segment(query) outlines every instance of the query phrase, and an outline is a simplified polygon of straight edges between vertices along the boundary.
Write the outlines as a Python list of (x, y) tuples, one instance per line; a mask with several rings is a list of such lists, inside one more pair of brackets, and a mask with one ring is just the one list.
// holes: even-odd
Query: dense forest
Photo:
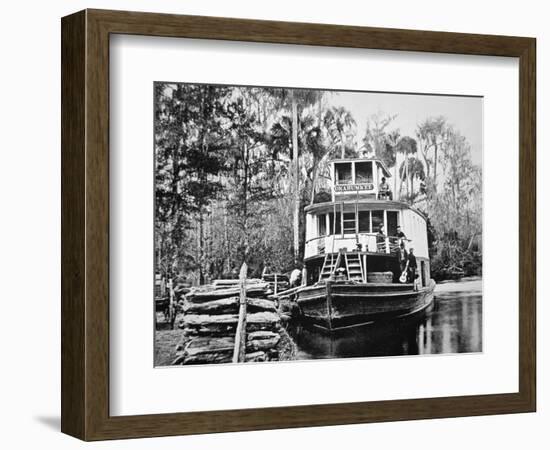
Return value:
[(395, 117), (390, 111), (378, 113), (368, 118), (364, 136), (357, 136), (357, 123), (350, 112), (332, 101), (334, 93), (314, 90), (165, 83), (155, 83), (155, 237), (156, 271), (195, 285), (219, 278), (236, 277), (242, 262), (247, 261), (250, 276), (259, 276), (266, 265), (271, 271), (286, 272), (299, 265), (304, 247), (304, 207), (314, 202), (331, 200), (327, 188), (330, 176), (327, 163), (333, 158), (375, 156), (381, 159), (393, 174), (392, 187), (396, 198), (414, 205), (429, 217), (429, 238), (433, 275), (436, 280), (481, 273), (482, 191), (481, 168), (472, 163), (470, 146), (465, 137), (442, 116), (427, 117), (419, 123), (413, 136), (402, 135), (394, 125)]

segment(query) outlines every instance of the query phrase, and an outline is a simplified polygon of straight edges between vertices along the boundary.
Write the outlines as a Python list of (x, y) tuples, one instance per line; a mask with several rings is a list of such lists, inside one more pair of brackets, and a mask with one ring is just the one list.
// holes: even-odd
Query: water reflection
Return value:
[(459, 282), (445, 283), (436, 292), (434, 304), (430, 310), (417, 317), (381, 324), (370, 325), (349, 329), (333, 336), (317, 330), (299, 325), (292, 326), (289, 331), (294, 338), (299, 349), (297, 359), (341, 358), (350, 357), (409, 355), (429, 354), (482, 352), (482, 308), (481, 281), (474, 283), (463, 283)]

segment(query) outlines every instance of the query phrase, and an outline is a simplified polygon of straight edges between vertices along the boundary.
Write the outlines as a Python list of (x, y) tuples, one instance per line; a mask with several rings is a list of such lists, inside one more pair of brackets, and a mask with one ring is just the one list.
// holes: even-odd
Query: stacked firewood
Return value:
[(368, 272), (367, 275), (367, 282), (370, 283), (383, 283), (387, 284), (392, 283), (393, 277), (393, 272), (389, 271), (385, 271), (387, 272)]
[[(173, 364), (197, 364), (232, 362), (239, 315), (241, 287), (236, 280), (218, 280), (211, 285), (193, 289), (186, 294), (181, 306), (184, 315), (178, 326), (184, 330), (184, 336), (176, 349), (177, 357)], [(246, 294), (246, 333), (245, 362), (254, 362), (278, 360), (277, 345), (281, 338), (280, 333), (281, 329), (280, 320), (274, 301), (264, 298), (270, 293), (268, 284), (258, 280), (252, 279), (247, 281), (244, 287)]]

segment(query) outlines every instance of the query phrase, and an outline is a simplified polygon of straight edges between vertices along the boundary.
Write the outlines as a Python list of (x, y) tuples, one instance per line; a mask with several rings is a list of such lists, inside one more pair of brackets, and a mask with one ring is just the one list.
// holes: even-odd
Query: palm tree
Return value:
[(406, 183), (407, 189), (407, 196), (411, 204), (416, 196), (414, 192), (414, 181), (419, 180), (424, 181), (426, 177), (424, 169), (424, 165), (421, 160), (413, 156), (405, 159), (401, 165), (399, 170), (400, 176), (401, 181)]
[(392, 131), (387, 135), (385, 144), (386, 148), (386, 155), (388, 155), (385, 159), (385, 163), (389, 169), (393, 168), (393, 178), (394, 180), (393, 195), (396, 195), (397, 187), (397, 149), (400, 138), (400, 133), (398, 129)]
[[(399, 197), (401, 197), (402, 187), (404, 181), (408, 180), (409, 176), (409, 165), (407, 162), (410, 155), (416, 155), (417, 151), (417, 142), (412, 138), (408, 136), (403, 136), (397, 143), (396, 148), (396, 152), (400, 154), (404, 155), (405, 159), (402, 163), (399, 172), (400, 176)], [(409, 193), (409, 187), (407, 183), (405, 183), (407, 190), (408, 195)], [(403, 175), (402, 170), (406, 171)]]
[(340, 158), (345, 158), (346, 149), (353, 134), (353, 128), (357, 125), (353, 117), (349, 111), (343, 107), (333, 107), (327, 111), (323, 121), (333, 148), (338, 148), (340, 151)]

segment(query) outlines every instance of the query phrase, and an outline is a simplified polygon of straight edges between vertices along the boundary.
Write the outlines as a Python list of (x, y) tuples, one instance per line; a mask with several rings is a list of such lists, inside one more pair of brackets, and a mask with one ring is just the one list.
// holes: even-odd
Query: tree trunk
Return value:
[(437, 192), (437, 161), (438, 157), (437, 144), (435, 144), (434, 149), (434, 173), (433, 177), (434, 183), (434, 192)]
[(231, 253), (228, 232), (228, 222), (227, 205), (225, 202), (223, 212), (224, 210), (224, 239), (225, 249), (226, 269), (226, 273), (229, 274), (231, 270)]
[(397, 159), (397, 154), (395, 160), (395, 161), (393, 169), (393, 176), (394, 180), (393, 193), (394, 200), (397, 200), (396, 196), (397, 194), (397, 174), (398, 170)]
[(310, 201), (310, 205), (312, 205), (314, 204), (315, 194), (315, 188), (317, 173), (317, 164), (314, 164), (313, 168), (312, 169), (312, 184)]
[(292, 119), (292, 143), (293, 151), (292, 151), (294, 174), (294, 206), (293, 229), (294, 259), (294, 263), (297, 264), (299, 259), (299, 214), (300, 210), (299, 173), (299, 161), (298, 138), (298, 121), (297, 104), (294, 91), (291, 91)]
[(198, 238), (197, 242), (198, 246), (198, 259), (199, 281), (200, 285), (204, 284), (203, 258), (203, 220), (204, 222), (202, 207), (199, 212), (198, 229)]
[(248, 200), (249, 178), (249, 150), (247, 144), (243, 142), (243, 153), (244, 157), (243, 159), (244, 169), (243, 192), (243, 216), (242, 218), (243, 222), (244, 244), (244, 248), (243, 263), (248, 259), (249, 251), (249, 244), (248, 221)]
[(409, 186), (410, 185), (406, 182), (409, 178), (409, 156), (407, 152), (406, 154), (406, 163), (405, 167), (406, 173), (405, 178), (405, 182), (407, 190), (407, 197), (410, 197)]

